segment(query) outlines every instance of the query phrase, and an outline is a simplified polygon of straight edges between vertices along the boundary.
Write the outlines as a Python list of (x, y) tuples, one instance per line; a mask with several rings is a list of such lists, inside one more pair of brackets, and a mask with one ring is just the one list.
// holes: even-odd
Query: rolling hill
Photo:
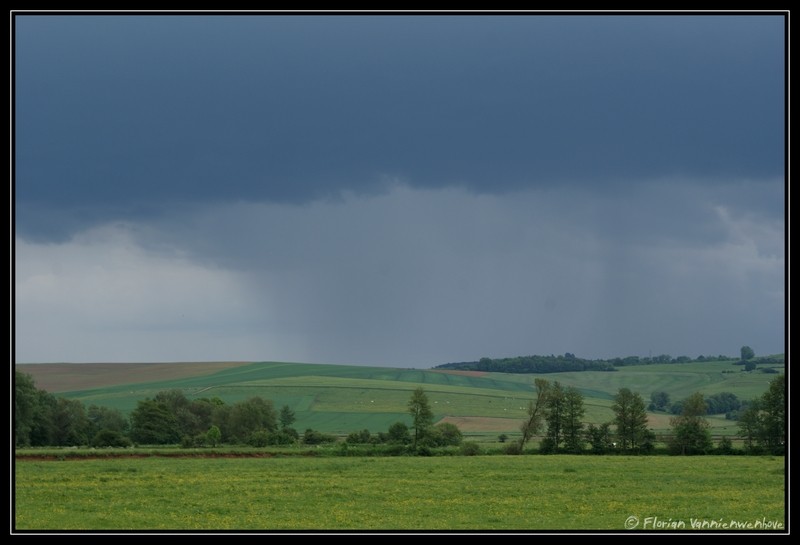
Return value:
[[(182, 390), (189, 399), (216, 396), (227, 402), (234, 402), (255, 395), (272, 400), (277, 408), (287, 404), (296, 412), (296, 429), (312, 428), (341, 435), (356, 430), (384, 431), (395, 421), (411, 422), (405, 407), (413, 389), (421, 385), (428, 395), (437, 420), (456, 423), (466, 434), (486, 434), (517, 431), (524, 416), (528, 400), (533, 397), (533, 378), (540, 377), (578, 388), (585, 396), (586, 422), (599, 424), (613, 419), (612, 398), (619, 388), (626, 387), (641, 394), (648, 403), (652, 391), (666, 391), (675, 402), (696, 391), (709, 395), (721, 392), (732, 392), (743, 400), (755, 398), (767, 389), (769, 382), (776, 375), (746, 371), (730, 362), (721, 362), (627, 366), (612, 373), (600, 371), (567, 372), (538, 375), (274, 362), (243, 363), (238, 362), (138, 364), (35, 364), (17, 365), (18, 370), (32, 375), (38, 387), (84, 403), (115, 407), (127, 413), (142, 399), (154, 396), (158, 391), (175, 388)], [(708, 418), (715, 434), (735, 433), (736, 424), (718, 415)], [(651, 413), (651, 427), (657, 432), (669, 428), (669, 414)]]

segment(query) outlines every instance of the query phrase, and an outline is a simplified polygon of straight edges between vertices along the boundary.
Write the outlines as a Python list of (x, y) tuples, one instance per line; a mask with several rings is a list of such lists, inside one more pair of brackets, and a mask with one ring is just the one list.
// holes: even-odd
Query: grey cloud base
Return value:
[[(733, 353), (745, 342), (761, 353), (780, 352), (784, 341), (782, 222), (766, 223), (730, 203), (735, 194), (707, 190), (707, 202), (699, 204), (697, 184), (656, 184), (630, 197), (601, 203), (587, 193), (530, 191), (504, 196), (476, 195), (458, 189), (416, 190), (401, 185), (378, 197), (353, 196), (302, 206), (246, 204), (202, 207), (158, 223), (112, 225), (85, 233), (63, 245), (18, 244), (16, 340), (19, 361), (139, 361), (236, 359), (279, 360), (425, 367), (445, 362), (536, 353), (574, 353), (590, 358), (655, 353), (686, 355)], [(655, 201), (671, 204), (670, 222), (646, 222), (636, 211)]]

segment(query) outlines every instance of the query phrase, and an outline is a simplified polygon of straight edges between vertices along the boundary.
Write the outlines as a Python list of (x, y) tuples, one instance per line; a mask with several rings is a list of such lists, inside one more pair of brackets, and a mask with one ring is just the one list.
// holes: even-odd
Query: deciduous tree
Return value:
[(413, 447), (416, 448), (419, 441), (433, 424), (433, 414), (427, 396), (422, 387), (418, 387), (414, 391), (408, 405), (408, 410), (412, 417), (412, 426), (414, 430), (413, 441)]
[(583, 430), (584, 426), (582, 420), (585, 413), (583, 396), (577, 388), (572, 387), (568, 387), (565, 392), (565, 399), (562, 425), (565, 450), (572, 453), (579, 453), (583, 451), (585, 445)]
[(705, 417), (707, 409), (702, 393), (696, 392), (683, 401), (681, 415), (669, 419), (673, 434), (669, 441), (670, 449), (677, 454), (703, 454), (709, 452), (712, 448), (712, 444), (709, 429), (709, 425)]
[(668, 393), (663, 391), (656, 391), (651, 394), (651, 401), (652, 405), (655, 410), (665, 410), (670, 403), (670, 397)]
[(296, 418), (295, 413), (287, 404), (281, 407), (279, 418), (281, 429), (286, 429), (290, 427), (295, 422)]
[(551, 386), (548, 380), (537, 378), (534, 381), (536, 393), (536, 397), (529, 402), (526, 421), (522, 424), (521, 428), (522, 436), (520, 440), (518, 452), (520, 453), (532, 436), (538, 434), (541, 430), (544, 424), (547, 400)]
[(411, 442), (411, 438), (408, 426), (402, 422), (394, 422), (388, 429), (387, 436), (388, 434), (388, 441), (392, 443), (405, 445)]
[(785, 375), (781, 375), (770, 382), (769, 389), (763, 394), (762, 399), (763, 407), (765, 414), (763, 420), (763, 425), (764, 429), (763, 434), (765, 446), (774, 454), (781, 454), (784, 452), (786, 435), (786, 403), (785, 399), (786, 391), (786, 379)]
[(615, 396), (612, 408), (615, 414), (614, 423), (616, 427), (616, 433), (620, 448), (625, 451), (634, 450), (639, 450), (646, 445), (650, 434), (647, 427), (647, 415), (644, 402), (640, 394), (632, 392), (629, 388), (621, 388)]
[(547, 428), (546, 433), (540, 448), (544, 452), (556, 452), (563, 440), (563, 428), (566, 403), (566, 397), (565, 392), (560, 383), (556, 381), (549, 390), (545, 407), (546, 411), (545, 419), (547, 423)]
[(273, 432), (277, 430), (277, 416), (273, 406), (272, 401), (264, 399), (258, 396), (254, 396), (232, 406), (228, 419), (229, 433), (233, 439), (245, 443), (252, 433), (259, 431)]
[(180, 438), (179, 431), (175, 417), (164, 402), (158, 402), (152, 399), (146, 399), (138, 402), (136, 407), (131, 414), (131, 439), (135, 442), (141, 444), (177, 444)]
[(593, 424), (589, 424), (586, 433), (587, 438), (591, 446), (592, 452), (596, 454), (603, 454), (609, 451), (612, 447), (612, 436), (610, 423), (606, 422), (597, 427)]

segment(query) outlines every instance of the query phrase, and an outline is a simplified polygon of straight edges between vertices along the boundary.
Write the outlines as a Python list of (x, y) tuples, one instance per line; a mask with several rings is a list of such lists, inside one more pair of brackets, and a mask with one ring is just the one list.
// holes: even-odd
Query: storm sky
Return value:
[(270, 360), (419, 367), (481, 358), (571, 352), (580, 357), (737, 354), (747, 344), (760, 356), (785, 351), (785, 20), (783, 15), (484, 15), (298, 16), (266, 15), (18, 15), (14, 16), (14, 337), (16, 362)]

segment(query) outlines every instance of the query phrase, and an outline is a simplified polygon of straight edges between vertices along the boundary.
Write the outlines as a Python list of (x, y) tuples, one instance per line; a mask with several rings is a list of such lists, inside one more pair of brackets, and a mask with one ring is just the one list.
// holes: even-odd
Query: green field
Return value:
[[(300, 430), (311, 428), (330, 433), (345, 434), (356, 430), (385, 431), (395, 421), (411, 422), (407, 412), (407, 402), (413, 389), (422, 385), (428, 395), (437, 421), (446, 418), (457, 423), (466, 434), (490, 436), (517, 430), (533, 391), (533, 380), (538, 377), (578, 388), (585, 397), (585, 422), (598, 424), (612, 419), (612, 397), (622, 386), (638, 392), (649, 402), (652, 391), (665, 390), (675, 402), (698, 390), (708, 395), (725, 391), (734, 393), (744, 401), (762, 395), (775, 375), (758, 372), (745, 372), (732, 362), (717, 362), (620, 367), (615, 373), (595, 371), (539, 374), (467, 373), (376, 367), (268, 362), (234, 364), (141, 364), (138, 374), (134, 363), (124, 366), (117, 384), (58, 392), (61, 396), (80, 400), (85, 404), (108, 405), (129, 413), (139, 401), (165, 389), (178, 388), (190, 398), (217, 396), (227, 402), (235, 402), (256, 395), (272, 400), (276, 407), (289, 405), (297, 415), (295, 427)], [(97, 369), (88, 364), (51, 365), (39, 376), (43, 381), (57, 373), (62, 382), (73, 385), (88, 384), (98, 380)], [(737, 428), (734, 422), (715, 416), (707, 418), (715, 435), (734, 434)], [(649, 425), (657, 433), (669, 429), (669, 414), (653, 413)], [(107, 364), (102, 369), (102, 384), (114, 384), (113, 365)], [(36, 377), (37, 365), (19, 365), (19, 369)]]
[(514, 456), (367, 458), (134, 458), (70, 461), (15, 461), (15, 530), (311, 530), (625, 530), (636, 524), (636, 530), (671, 529), (670, 524), (684, 524), (682, 529), (691, 530), (691, 523), (752, 525), (750, 529), (774, 528), (776, 522), (785, 525), (785, 458), (738, 456), (669, 457), (563, 456)]

